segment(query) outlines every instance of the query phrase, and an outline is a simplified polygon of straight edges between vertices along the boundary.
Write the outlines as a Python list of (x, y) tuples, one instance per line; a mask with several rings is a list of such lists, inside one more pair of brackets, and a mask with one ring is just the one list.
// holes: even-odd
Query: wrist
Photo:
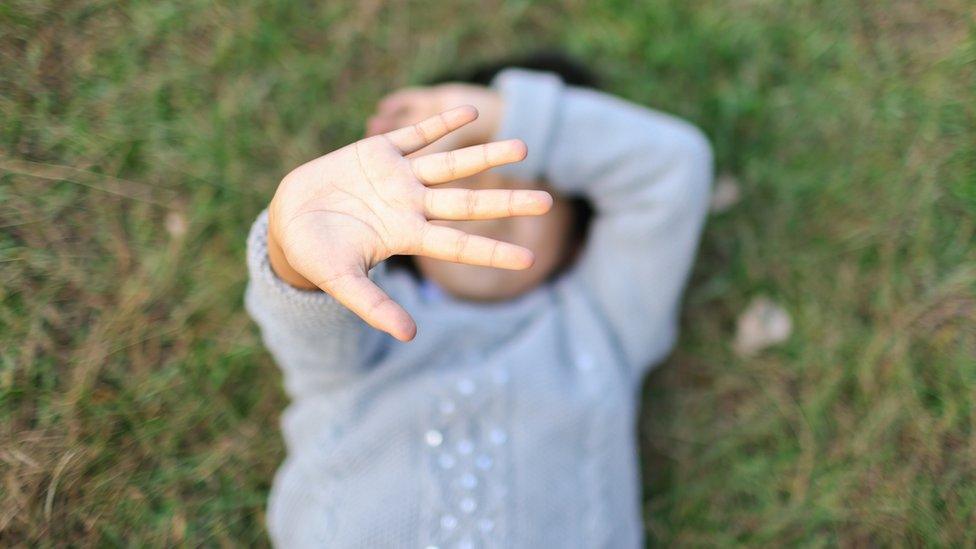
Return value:
[(297, 272), (287, 260), (283, 250), (274, 235), (273, 226), (274, 228), (273, 215), (273, 208), (269, 208), (269, 224), (267, 236), (267, 250), (269, 263), (273, 272), (277, 277), (291, 286), (303, 290), (312, 290), (317, 289), (317, 286)]

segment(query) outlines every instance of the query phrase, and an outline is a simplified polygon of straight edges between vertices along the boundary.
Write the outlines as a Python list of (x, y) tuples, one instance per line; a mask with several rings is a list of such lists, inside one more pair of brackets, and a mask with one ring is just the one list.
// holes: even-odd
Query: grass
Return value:
[[(242, 308), (244, 235), (283, 173), (295, 164), (356, 138), (372, 103), (384, 92), (461, 64), (543, 46), (559, 46), (593, 63), (616, 94), (685, 116), (702, 127), (715, 144), (719, 169), (739, 179), (744, 200), (730, 211), (710, 219), (685, 307), (683, 337), (673, 356), (647, 381), (641, 425), (647, 537), (660, 545), (976, 545), (976, 210), (976, 23), (968, 0), (813, 1), (719, 0), (495, 2), (331, 2), (75, 1), (52, 3), (12, 0), (0, 5), (0, 539), (4, 545), (236, 545), (265, 543), (263, 507), (272, 474), (284, 454), (275, 423), (285, 402), (276, 370)], [(737, 314), (758, 294), (770, 295), (791, 312), (796, 330), (786, 343), (747, 360), (733, 355), (730, 343)]]

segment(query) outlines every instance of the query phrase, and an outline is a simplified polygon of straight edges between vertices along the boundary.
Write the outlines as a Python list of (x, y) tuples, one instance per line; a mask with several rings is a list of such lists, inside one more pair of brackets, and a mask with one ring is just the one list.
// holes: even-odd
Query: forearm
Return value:
[(264, 342), (285, 374), (286, 389), (294, 398), (306, 393), (327, 390), (345, 382), (361, 373), (366, 358), (372, 356), (385, 339), (385, 335), (369, 328), (359, 319), (325, 292), (299, 289), (285, 282), (271, 266), (271, 252), (269, 245), (267, 214), (263, 212), (255, 222), (248, 238), (248, 269), (250, 278), (246, 294), (247, 310), (260, 328)]

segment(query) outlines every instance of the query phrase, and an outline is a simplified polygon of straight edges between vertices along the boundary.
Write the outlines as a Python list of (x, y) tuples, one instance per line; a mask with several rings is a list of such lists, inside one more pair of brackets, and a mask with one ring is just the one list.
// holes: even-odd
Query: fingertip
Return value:
[(535, 259), (535, 255), (531, 250), (518, 246), (516, 246), (510, 251), (507, 263), (503, 268), (511, 270), (525, 270), (530, 268), (534, 265)]
[(477, 119), (480, 114), (478, 110), (475, 106), (468, 104), (456, 107), (454, 110), (459, 117), (460, 121), (464, 124), (468, 123)]
[[(387, 297), (371, 308), (367, 307), (367, 316), (361, 316), (367, 323), (376, 329), (386, 333), (400, 341), (409, 341), (414, 338), (417, 330), (415, 322), (407, 311), (400, 305), (387, 296)], [(378, 293), (382, 291), (377, 288)]]
[(498, 268), (517, 271), (524, 270), (531, 268), (535, 261), (535, 254), (527, 248), (517, 245), (503, 242), (498, 246), (491, 265)]
[(527, 152), (527, 148), (524, 142), (519, 139), (511, 139), (502, 141), (493, 142), (482, 146), (488, 158), (488, 163), (493, 166), (497, 166), (519, 162), (525, 159)]
[(395, 317), (391, 318), (389, 333), (399, 341), (406, 342), (413, 340), (417, 332), (417, 328), (416, 324), (410, 315), (398, 305)]
[(519, 161), (523, 160), (527, 157), (528, 151), (527, 145), (520, 139), (513, 139), (509, 141), (513, 150), (513, 154), (517, 160), (514, 161)]
[(393, 337), (402, 342), (410, 342), (415, 338), (417, 331), (416, 325), (411, 319), (407, 322), (398, 326), (397, 328), (390, 332)]
[(537, 210), (539, 215), (549, 212), (554, 204), (554, 199), (551, 194), (545, 191), (536, 191), (535, 198), (537, 202), (538, 210)]

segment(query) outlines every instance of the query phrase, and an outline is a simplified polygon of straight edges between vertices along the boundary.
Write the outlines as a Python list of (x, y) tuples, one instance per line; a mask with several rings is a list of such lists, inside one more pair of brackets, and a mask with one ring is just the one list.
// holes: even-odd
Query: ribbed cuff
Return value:
[(544, 173), (556, 124), (560, 98), (564, 85), (560, 78), (552, 73), (538, 72), (512, 68), (498, 73), (491, 85), (503, 95), (505, 105), (496, 140), (518, 138), (523, 140), (528, 148), (528, 157), (522, 162), (499, 167), (494, 169), (498, 173), (506, 176), (533, 180), (541, 177)]

